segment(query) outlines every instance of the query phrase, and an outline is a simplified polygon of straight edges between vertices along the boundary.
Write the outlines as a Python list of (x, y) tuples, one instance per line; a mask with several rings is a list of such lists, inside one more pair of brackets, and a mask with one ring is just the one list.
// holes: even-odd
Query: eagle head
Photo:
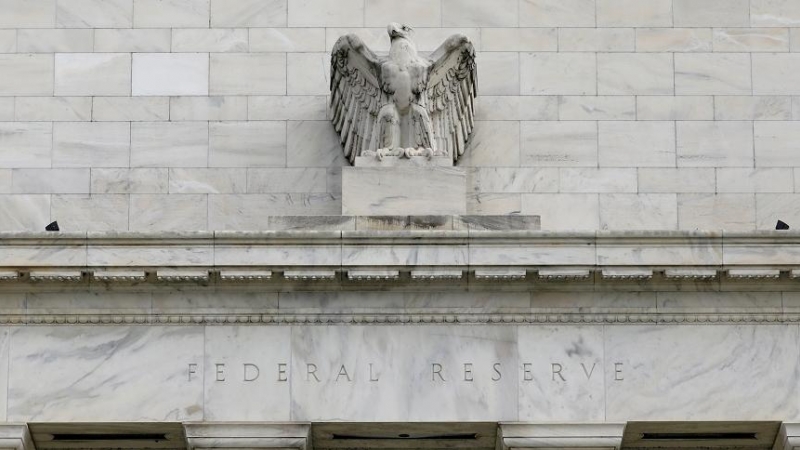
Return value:
[(394, 22), (393, 22), (388, 25), (387, 29), (390, 39), (401, 38), (410, 39), (414, 31), (412, 27)]

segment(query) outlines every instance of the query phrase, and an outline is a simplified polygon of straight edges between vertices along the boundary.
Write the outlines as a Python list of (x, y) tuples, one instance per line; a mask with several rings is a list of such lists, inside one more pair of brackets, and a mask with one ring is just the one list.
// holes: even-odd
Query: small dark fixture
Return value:
[(775, 229), (778, 230), (789, 230), (790, 228), (790, 226), (784, 222), (780, 220), (778, 220)]
[(52, 223), (48, 224), (45, 228), (46, 231), (60, 231), (57, 221), (53, 221)]

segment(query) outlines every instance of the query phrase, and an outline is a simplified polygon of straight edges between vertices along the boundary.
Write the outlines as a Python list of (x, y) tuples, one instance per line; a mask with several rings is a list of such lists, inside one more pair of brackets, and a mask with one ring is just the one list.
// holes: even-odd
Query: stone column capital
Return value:
[(497, 450), (505, 450), (533, 448), (584, 448), (618, 450), (621, 446), (625, 424), (608, 423), (598, 424), (539, 424), (517, 423), (499, 423)]
[(284, 449), (311, 450), (311, 424), (298, 422), (286, 423), (206, 423), (185, 423), (184, 426), (189, 450), (220, 449)]
[(0, 449), (27, 450), (36, 450), (28, 428), (27, 424), (4, 424), (0, 426)]

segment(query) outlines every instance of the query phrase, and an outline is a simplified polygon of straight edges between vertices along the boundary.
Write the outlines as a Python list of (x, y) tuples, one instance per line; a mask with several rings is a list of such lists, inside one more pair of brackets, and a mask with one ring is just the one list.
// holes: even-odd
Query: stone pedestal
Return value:
[(342, 214), (367, 216), (384, 215), (394, 216), (407, 215), (466, 215), (466, 174), (464, 170), (456, 167), (443, 167), (435, 165), (419, 165), (412, 163), (397, 165), (384, 165), (347, 167), (343, 169), (342, 180)]

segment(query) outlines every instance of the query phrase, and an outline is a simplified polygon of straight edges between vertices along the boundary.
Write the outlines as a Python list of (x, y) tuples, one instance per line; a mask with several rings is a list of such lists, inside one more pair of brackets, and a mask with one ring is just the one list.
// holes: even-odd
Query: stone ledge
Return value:
[[(403, 272), (427, 270), (429, 275), (417, 279), (436, 278), (439, 271), (451, 279), (457, 271), (477, 274), (479, 278), (518, 279), (537, 274), (546, 279), (559, 279), (559, 273), (584, 279), (596, 271), (609, 280), (640, 280), (652, 278), (654, 272), (665, 272), (665, 278), (698, 280), (725, 277), (736, 279), (776, 279), (787, 273), (794, 280), (800, 272), (800, 233), (771, 231), (747, 233), (695, 232), (623, 232), (561, 233), (525, 230), (421, 230), (404, 228), (391, 230), (341, 231), (298, 231), (146, 233), (0, 233), (0, 280), (16, 280), (22, 273), (35, 280), (79, 281), (82, 272), (111, 280), (144, 277), (148, 273), (176, 281), (208, 278), (209, 273), (233, 273), (256, 270), (256, 279), (271, 279), (274, 272), (292, 271), (343, 272), (354, 271)], [(405, 223), (405, 219), (374, 219), (378, 224)], [(483, 275), (497, 272), (497, 277)]]

